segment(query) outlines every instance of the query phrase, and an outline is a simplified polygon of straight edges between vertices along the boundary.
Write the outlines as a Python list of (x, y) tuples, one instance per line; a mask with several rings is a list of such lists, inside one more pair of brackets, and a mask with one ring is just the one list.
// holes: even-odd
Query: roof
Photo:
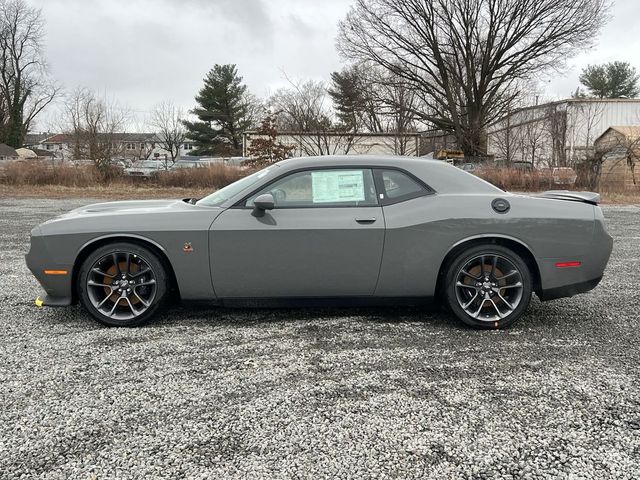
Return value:
[(45, 139), (51, 136), (51, 133), (27, 133), (24, 140), (23, 144), (26, 146), (30, 146), (39, 143)]
[(611, 126), (604, 131), (604, 133), (597, 138), (594, 143), (597, 143), (611, 131), (617, 132), (629, 140), (635, 140), (640, 138), (640, 125), (634, 125), (632, 126)]
[[(316, 136), (339, 137), (347, 137), (351, 136), (356, 137), (415, 137), (423, 134), (420, 132), (374, 132), (326, 131), (290, 131), (284, 130), (277, 132), (277, 136)], [(242, 133), (245, 135), (255, 135), (259, 136), (263, 134), (256, 130), (249, 130)]]
[(380, 155), (337, 155), (333, 156), (302, 157), (283, 160), (273, 165), (286, 169), (283, 173), (301, 168), (326, 167), (365, 167), (382, 168), (387, 167), (404, 169), (422, 180), (437, 192), (444, 193), (487, 193), (494, 194), (503, 191), (474, 175), (468, 173), (443, 161), (427, 159), (419, 157)]
[(31, 148), (32, 151), (39, 157), (53, 157), (55, 156), (53, 152), (51, 151), (46, 150), (37, 148)]
[(0, 156), (5, 157), (18, 157), (18, 155), (15, 149), (3, 143), (0, 143)]
[[(121, 142), (157, 142), (157, 135), (153, 133), (127, 133), (123, 132), (121, 133), (116, 133), (110, 134), (106, 133), (98, 134), (99, 137), (110, 136), (114, 141)], [(63, 134), (54, 134), (41, 141), (40, 143), (48, 143), (53, 144), (68, 143), (70, 135), (61, 133)]]
[(55, 134), (53, 135), (48, 137), (41, 141), (41, 143), (63, 143), (67, 141), (67, 135), (63, 134)]
[(18, 148), (20, 149), (16, 149), (16, 152), (21, 158), (26, 159), (32, 159), (37, 157), (37, 155), (33, 150), (26, 148)]

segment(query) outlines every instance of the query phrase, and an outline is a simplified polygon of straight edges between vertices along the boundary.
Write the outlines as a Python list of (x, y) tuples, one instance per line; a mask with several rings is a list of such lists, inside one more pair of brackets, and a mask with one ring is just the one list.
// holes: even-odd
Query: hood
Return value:
[(122, 201), (98, 203), (84, 206), (70, 211), (45, 222), (42, 225), (54, 223), (61, 221), (97, 217), (130, 215), (146, 215), (167, 212), (174, 212), (179, 209), (188, 209), (190, 204), (182, 200), (137, 200), (133, 201)]
[(132, 212), (139, 213), (156, 212), (159, 210), (166, 209), (184, 203), (182, 200), (136, 200), (132, 201), (122, 201), (98, 203), (85, 206), (72, 210), (66, 214), (66, 216), (101, 213), (111, 213), (118, 212), (127, 213)]
[(128, 167), (124, 169), (125, 172), (144, 171), (153, 171), (153, 172), (157, 171), (161, 171), (165, 170), (163, 168), (153, 167), (139, 167), (131, 166), (133, 167)]

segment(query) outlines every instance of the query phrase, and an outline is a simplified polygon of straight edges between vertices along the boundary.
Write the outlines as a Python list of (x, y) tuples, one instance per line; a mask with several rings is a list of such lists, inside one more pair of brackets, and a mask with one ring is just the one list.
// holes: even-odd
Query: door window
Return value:
[(253, 195), (246, 201), (246, 206), (252, 207), (254, 199), (260, 195), (270, 193), (274, 197), (276, 208), (301, 208), (350, 206), (352, 207), (377, 205), (376, 191), (372, 171), (368, 169), (344, 169), (309, 170), (289, 175), (275, 182)]

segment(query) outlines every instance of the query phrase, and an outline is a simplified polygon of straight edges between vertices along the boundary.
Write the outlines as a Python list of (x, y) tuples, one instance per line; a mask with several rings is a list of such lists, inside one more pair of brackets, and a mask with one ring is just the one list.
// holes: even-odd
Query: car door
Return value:
[[(255, 192), (239, 205), (225, 211), (215, 220), (210, 231), (211, 267), (214, 288), (219, 298), (248, 298), (363, 296), (372, 295), (376, 286), (381, 262), (385, 231), (383, 213), (379, 204), (371, 169), (360, 168), (311, 169), (290, 173)], [(263, 216), (256, 216), (253, 207), (253, 198), (271, 192), (275, 201), (275, 208), (264, 212)]]

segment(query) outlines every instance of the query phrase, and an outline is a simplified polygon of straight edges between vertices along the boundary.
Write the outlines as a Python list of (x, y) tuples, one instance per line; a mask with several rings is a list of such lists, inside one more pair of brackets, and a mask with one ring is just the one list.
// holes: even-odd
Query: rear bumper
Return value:
[(570, 297), (574, 295), (587, 292), (595, 288), (600, 283), (602, 276), (600, 277), (590, 280), (554, 288), (543, 290), (537, 294), (542, 301), (547, 301), (561, 298)]

